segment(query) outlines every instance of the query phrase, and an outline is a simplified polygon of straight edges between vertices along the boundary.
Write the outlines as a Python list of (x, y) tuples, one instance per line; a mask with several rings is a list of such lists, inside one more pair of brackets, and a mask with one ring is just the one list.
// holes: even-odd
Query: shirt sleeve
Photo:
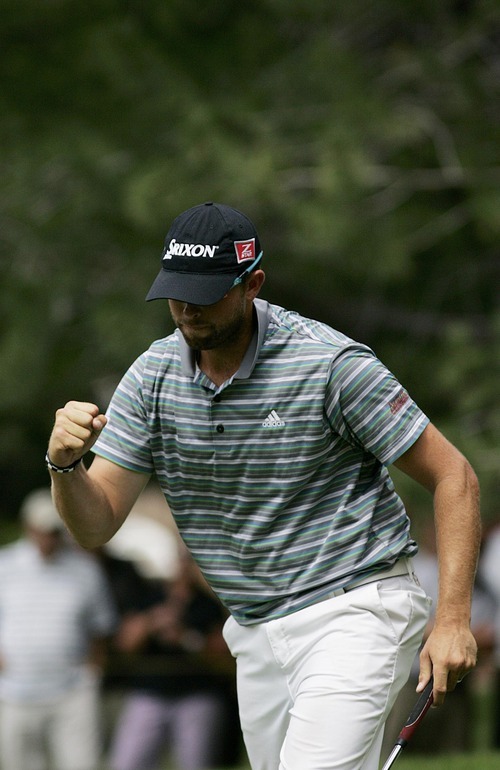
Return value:
[(399, 458), (419, 437), (429, 422), (427, 418), (396, 378), (376, 357), (369, 349), (360, 346), (345, 348), (333, 361), (327, 393), (326, 405), (327, 415), (333, 429), (349, 443), (371, 453), (384, 465), (389, 465)]
[(148, 423), (143, 394), (143, 381), (146, 362), (146, 354), (142, 354), (132, 365), (122, 379), (114, 393), (106, 413), (108, 421), (93, 449), (94, 453), (111, 461), (127, 469), (143, 473), (152, 473), (154, 468), (151, 455), (148, 428)]

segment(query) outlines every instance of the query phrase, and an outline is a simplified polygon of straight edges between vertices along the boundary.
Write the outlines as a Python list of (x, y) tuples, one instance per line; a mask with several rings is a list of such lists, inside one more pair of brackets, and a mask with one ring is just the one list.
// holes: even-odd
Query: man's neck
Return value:
[(218, 387), (232, 377), (239, 369), (252, 339), (254, 330), (253, 323), (250, 323), (245, 332), (236, 342), (219, 349), (203, 350), (198, 353), (198, 365), (201, 371), (208, 376), (213, 383)]

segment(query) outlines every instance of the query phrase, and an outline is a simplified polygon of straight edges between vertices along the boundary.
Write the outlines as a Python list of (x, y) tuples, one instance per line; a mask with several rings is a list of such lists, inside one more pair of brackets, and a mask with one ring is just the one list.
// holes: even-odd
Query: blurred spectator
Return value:
[[(114, 555), (105, 546), (94, 550), (94, 554), (106, 576), (118, 615), (117, 629), (119, 629), (122, 620), (133, 613), (140, 612), (146, 605), (152, 590), (157, 597), (155, 582), (145, 578), (134, 561), (128, 558)], [(110, 652), (102, 681), (103, 720), (101, 729), (105, 753), (107, 754), (117, 716), (120, 712), (124, 693), (134, 686), (135, 676), (128, 661), (121, 656), (111, 639)]]
[(142, 610), (125, 613), (116, 638), (116, 646), (123, 653), (139, 655), (134, 666), (130, 661), (130, 671), (137, 671), (131, 691), (125, 695), (123, 709), (118, 720), (110, 751), (111, 770), (159, 770), (164, 752), (169, 749), (179, 770), (204, 770), (213, 766), (219, 761), (227, 727), (228, 680), (227, 668), (221, 673), (216, 666), (210, 675), (210, 660), (232, 663), (221, 633), (226, 613), (205, 584), (198, 569), (187, 552), (183, 550), (179, 563), (179, 572), (175, 579), (157, 584), (156, 589), (144, 594)]
[(495, 613), (494, 617), (495, 635), (494, 664), (493, 698), (493, 745), (494, 749), (500, 749), (500, 525), (496, 524), (486, 535), (479, 565), (479, 576), (495, 598)]
[(53, 770), (96, 770), (101, 753), (99, 729), (99, 681), (106, 654), (106, 643), (114, 629), (116, 619), (112, 600), (103, 574), (93, 558), (71, 542), (53, 505), (49, 488), (30, 493), (22, 503), (21, 514), (25, 535), (16, 542), (0, 549), (0, 751), (3, 770), (42, 770), (50, 765)]
[(153, 587), (155, 582), (145, 579), (132, 560), (115, 556), (108, 551), (105, 546), (93, 551), (107, 579), (117, 612), (120, 619), (131, 611), (140, 609), (144, 606), (145, 596)]
[[(494, 637), (493, 617), (495, 606), (494, 598), (478, 575), (474, 588), (472, 607), (471, 628), (478, 645), (478, 669), (464, 679), (453, 691), (448, 693), (444, 705), (436, 709), (431, 708), (425, 718), (425, 727), (413, 735), (409, 749), (412, 754), (431, 754), (463, 752), (473, 750), (474, 722), (473, 681), (481, 667), (483, 657), (491, 653)], [(419, 552), (413, 559), (415, 571), (420, 583), (435, 605), (438, 593), (438, 567), (433, 520), (428, 520), (423, 526), (419, 538)], [(418, 696), (415, 690), (418, 680), (419, 665), (416, 657), (409, 680), (401, 691), (386, 723), (382, 756), (387, 756), (416, 701)], [(424, 642), (430, 632), (433, 624), (433, 610), (424, 636)]]

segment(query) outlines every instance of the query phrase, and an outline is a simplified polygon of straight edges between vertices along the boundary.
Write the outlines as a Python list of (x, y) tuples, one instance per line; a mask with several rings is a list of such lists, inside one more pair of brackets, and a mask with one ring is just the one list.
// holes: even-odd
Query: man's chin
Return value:
[(204, 335), (200, 333), (193, 333), (191, 329), (186, 331), (182, 326), (180, 330), (188, 346), (194, 350), (207, 350), (212, 349), (215, 345), (213, 340), (210, 335)]

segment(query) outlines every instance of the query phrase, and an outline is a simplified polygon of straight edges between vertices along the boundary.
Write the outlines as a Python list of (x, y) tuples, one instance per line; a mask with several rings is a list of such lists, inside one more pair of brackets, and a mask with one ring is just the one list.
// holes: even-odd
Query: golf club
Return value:
[(430, 707), (433, 701), (433, 679), (431, 678), (427, 685), (419, 696), (404, 726), (399, 734), (398, 738), (382, 770), (389, 770), (401, 752), (405, 747)]

